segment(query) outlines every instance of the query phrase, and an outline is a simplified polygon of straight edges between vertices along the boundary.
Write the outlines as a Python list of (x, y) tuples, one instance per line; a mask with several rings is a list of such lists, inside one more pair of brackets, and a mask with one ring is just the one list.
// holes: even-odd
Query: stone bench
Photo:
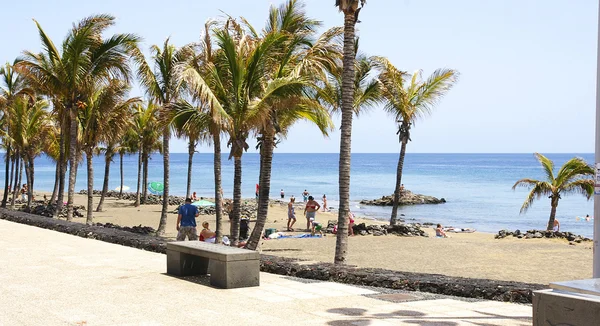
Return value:
[(198, 241), (177, 241), (173, 242), (168, 242), (166, 250), (167, 258), (167, 273), (173, 275), (180, 276), (203, 275), (210, 274), (210, 285), (227, 289), (244, 287), (259, 286), (259, 281), (260, 265), (259, 267), (260, 256), (258, 252), (239, 248), (226, 246), (221, 244), (215, 244)]

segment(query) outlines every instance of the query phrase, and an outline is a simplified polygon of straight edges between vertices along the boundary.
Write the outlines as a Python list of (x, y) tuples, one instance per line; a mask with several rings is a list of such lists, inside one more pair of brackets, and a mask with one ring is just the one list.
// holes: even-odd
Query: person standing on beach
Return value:
[(295, 199), (293, 196), (290, 198), (290, 202), (288, 204), (288, 214), (287, 231), (294, 231), (294, 229), (292, 228), (296, 221), (295, 213), (294, 208)]
[(306, 203), (308, 201), (309, 193), (306, 189), (305, 189), (303, 193), (302, 192), (303, 200)]
[(196, 226), (196, 218), (199, 214), (197, 207), (191, 204), (192, 201), (191, 198), (186, 198), (184, 205), (179, 208), (179, 211), (176, 228), (178, 232), (177, 237), (177, 241), (183, 241), (187, 238), (191, 241), (198, 240), (198, 236)]
[(281, 189), (280, 193), (281, 199), (284, 199), (285, 195), (285, 194), (283, 189)]
[(315, 201), (313, 196), (308, 196), (308, 200), (305, 207), (304, 212), (304, 214), (307, 220), (307, 231), (309, 231), (313, 228), (311, 226), (314, 221), (315, 221), (316, 217), (316, 213), (321, 207), (318, 202)]
[(327, 198), (325, 194), (324, 194), (322, 198), (323, 200), (323, 211), (327, 211), (328, 210), (327, 205)]

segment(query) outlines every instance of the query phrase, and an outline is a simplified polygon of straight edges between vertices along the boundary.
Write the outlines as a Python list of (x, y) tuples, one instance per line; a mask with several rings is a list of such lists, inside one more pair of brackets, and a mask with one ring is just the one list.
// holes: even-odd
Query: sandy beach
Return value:
[[(374, 267), (412, 272), (432, 273), (473, 278), (483, 278), (546, 284), (550, 282), (589, 278), (592, 276), (592, 242), (570, 245), (565, 240), (505, 238), (497, 241), (491, 233), (476, 232), (467, 234), (449, 234), (449, 238), (422, 237), (376, 236), (371, 235), (350, 237), (349, 242), (350, 249), (348, 263), (362, 267)], [(260, 249), (262, 253), (315, 261), (333, 262), (335, 248), (335, 235), (330, 234), (322, 238), (296, 239), (274, 239), (261, 241)], [(109, 222), (123, 226), (150, 226), (157, 229), (160, 217), (161, 205), (143, 205), (139, 207), (133, 207), (132, 202), (113, 198), (106, 198), (103, 212), (94, 212), (94, 222), (105, 223)], [(270, 208), (266, 227), (285, 231), (287, 218), (287, 206), (274, 203)], [(169, 214), (166, 237), (173, 239), (176, 235), (176, 214)], [(307, 226), (299, 203), (296, 213), (298, 220), (295, 226), (295, 230), (302, 230)], [(338, 216), (329, 212), (318, 212), (317, 220), (325, 224), (330, 220), (335, 220)], [(199, 215), (198, 224), (208, 220), (213, 230), (215, 217), (210, 215)], [(86, 205), (87, 196), (76, 194), (75, 204)], [(384, 222), (358, 218), (355, 223), (375, 224)], [(225, 218), (222, 224), (226, 233), (229, 229), (229, 221)], [(86, 218), (75, 218), (74, 221), (84, 223)], [(434, 235), (433, 228), (425, 228), (430, 235)], [(96, 205), (99, 198), (95, 197), (94, 201)], [(170, 210), (176, 210), (174, 205)]]

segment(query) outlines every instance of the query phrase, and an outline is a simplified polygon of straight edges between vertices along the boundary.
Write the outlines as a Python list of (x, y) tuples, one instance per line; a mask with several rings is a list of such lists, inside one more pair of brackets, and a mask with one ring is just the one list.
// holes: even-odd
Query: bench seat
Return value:
[(210, 285), (227, 289), (244, 287), (259, 286), (260, 264), (260, 256), (258, 252), (229, 246), (198, 241), (176, 241), (167, 243), (167, 273), (173, 275), (180, 276), (203, 275), (210, 274)]

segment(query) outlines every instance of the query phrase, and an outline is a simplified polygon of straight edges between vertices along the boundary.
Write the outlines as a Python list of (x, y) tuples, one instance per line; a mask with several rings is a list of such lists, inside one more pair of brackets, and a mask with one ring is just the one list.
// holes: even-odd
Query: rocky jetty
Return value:
[[(417, 236), (428, 237), (427, 233), (421, 229), (421, 225), (417, 223), (413, 224), (382, 225), (366, 225), (365, 223), (361, 223), (353, 226), (354, 234), (364, 236), (368, 235), (379, 236), (384, 236), (390, 234), (392, 235), (414, 237)], [(333, 233), (334, 227), (338, 222), (334, 220), (329, 220), (326, 230), (327, 233)]]
[(545, 230), (530, 230), (523, 232), (517, 229), (513, 232), (506, 230), (501, 230), (495, 235), (495, 239), (500, 239), (505, 238), (511, 236), (520, 239), (548, 238), (555, 238), (568, 240), (570, 244), (585, 242), (589, 242), (593, 241), (592, 239), (579, 235), (574, 234), (570, 232), (557, 232)]
[(99, 223), (95, 223), (92, 225), (106, 228), (115, 229), (134, 233), (146, 235), (155, 235), (157, 231), (153, 228), (148, 226), (143, 226), (140, 224), (139, 226), (127, 227), (128, 226), (123, 227), (112, 223), (104, 223), (106, 224)]
[[(399, 205), (409, 205), (432, 204), (437, 204), (444, 203), (447, 201), (443, 198), (437, 198), (432, 196), (428, 196), (420, 194), (416, 194), (407, 190), (401, 192)], [(379, 199), (369, 200), (363, 200), (359, 203), (366, 205), (381, 206), (393, 206), (393, 194), (389, 196), (384, 196)]]
[[(56, 205), (52, 204), (47, 204), (42, 201), (37, 201), (32, 204), (31, 210), (24, 205), (18, 210), (25, 212), (37, 215), (48, 217), (53, 217), (56, 209)], [(81, 212), (86, 210), (83, 205), (73, 205), (73, 217), (84, 217), (84, 214)], [(58, 215), (59, 218), (66, 218), (67, 214), (67, 209), (66, 205), (63, 205)]]
[[(142, 196), (140, 196), (141, 204), (154, 205), (158, 205), (162, 204), (162, 196), (152, 194), (148, 194), (147, 201), (144, 202)], [(176, 206), (182, 205), (185, 201), (185, 197), (179, 196), (168, 196), (169, 205)], [(121, 199), (125, 200), (136, 201), (136, 193), (132, 192), (123, 192)], [(107, 192), (106, 197), (119, 198), (119, 192), (112, 190)], [(101, 196), (102, 191), (98, 190), (94, 190), (93, 195)], [(87, 190), (81, 190), (78, 194), (87, 195)]]

